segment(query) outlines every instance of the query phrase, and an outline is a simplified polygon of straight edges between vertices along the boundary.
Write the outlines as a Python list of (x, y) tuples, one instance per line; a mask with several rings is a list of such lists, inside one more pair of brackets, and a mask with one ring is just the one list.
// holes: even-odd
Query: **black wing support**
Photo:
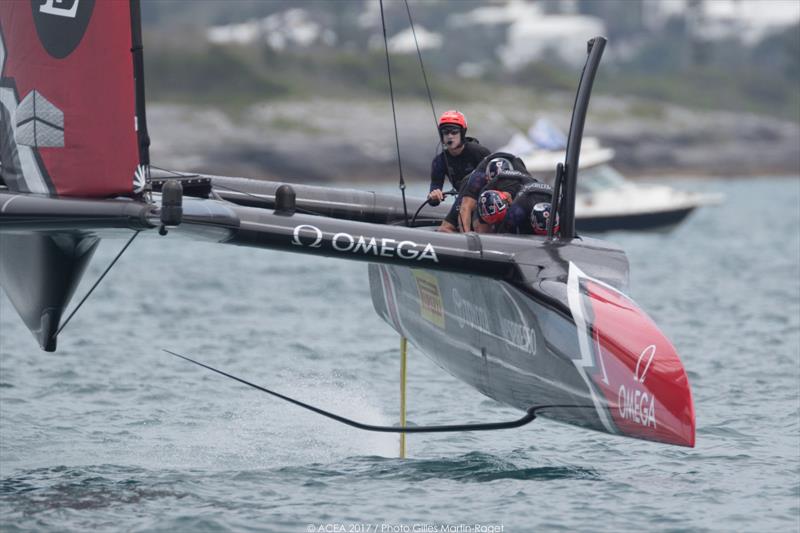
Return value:
[(43, 196), (20, 193), (0, 193), (0, 233), (14, 233), (32, 231), (72, 231), (106, 229), (146, 230), (155, 226), (147, 219), (153, 209), (151, 205), (128, 200), (89, 200)]
[(565, 160), (563, 195), (559, 204), (561, 240), (570, 240), (576, 237), (575, 226), (575, 205), (576, 187), (579, 164), (579, 159), (585, 121), (594, 80), (607, 40), (603, 37), (598, 36), (588, 41), (588, 57), (582, 73), (575, 101), (568, 138)]

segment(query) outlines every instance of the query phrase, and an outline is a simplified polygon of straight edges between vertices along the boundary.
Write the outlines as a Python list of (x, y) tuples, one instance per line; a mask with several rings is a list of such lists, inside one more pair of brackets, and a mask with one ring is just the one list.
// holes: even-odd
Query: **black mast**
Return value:
[(585, 120), (595, 75), (607, 41), (604, 37), (598, 36), (588, 41), (587, 48), (588, 57), (582, 73), (573, 110), (567, 145), (565, 160), (563, 195), (559, 206), (561, 239), (569, 240), (575, 237), (575, 196), (580, 152)]
[(131, 51), (133, 56), (133, 69), (135, 88), (135, 108), (140, 164), (149, 169), (150, 162), (149, 155), (150, 140), (147, 128), (145, 105), (145, 94), (142, 38), (140, 0), (130, 0), (131, 29), (132, 41)]

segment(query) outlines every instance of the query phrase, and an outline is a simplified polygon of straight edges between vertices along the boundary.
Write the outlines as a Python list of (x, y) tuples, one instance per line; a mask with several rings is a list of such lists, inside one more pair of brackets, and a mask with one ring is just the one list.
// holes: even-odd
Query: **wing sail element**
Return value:
[[(142, 141), (137, 136), (137, 122), (143, 122), (144, 110), (141, 101), (138, 120), (132, 50), (138, 30), (138, 3), (85, 0), (34, 0), (0, 2), (0, 162), (0, 178), (10, 190), (62, 196), (103, 197), (133, 194), (133, 178), (140, 162), (146, 162), (146, 130)], [(142, 83), (141, 74), (136, 81)]]
[[(18, 0), (0, 2), (0, 184), (8, 192), (0, 192), (0, 284), (43, 349), (54, 352), (60, 318), (100, 239), (88, 230), (103, 228), (151, 228), (144, 214), (149, 210), (137, 202), (105, 203), (99, 199), (139, 194), (149, 172), (148, 139), (145, 116), (139, 0), (121, 1), (74, 0)], [(63, 197), (82, 198), (73, 201)]]

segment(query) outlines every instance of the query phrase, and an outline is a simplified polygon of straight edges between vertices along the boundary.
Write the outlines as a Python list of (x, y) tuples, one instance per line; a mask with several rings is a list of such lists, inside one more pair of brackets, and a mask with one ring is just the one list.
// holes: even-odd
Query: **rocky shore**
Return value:
[[(389, 101), (347, 101), (318, 99), (306, 101), (269, 102), (233, 114), (215, 108), (161, 103), (148, 105), (152, 164), (181, 170), (304, 182), (357, 181), (361, 180), (395, 182), (398, 178), (397, 153)], [(777, 118), (734, 112), (702, 112), (664, 104), (645, 104), (633, 99), (597, 96), (593, 100), (585, 131), (616, 151), (615, 166), (630, 177), (678, 174), (725, 176), (743, 176), (773, 174), (800, 175), (800, 117)], [(568, 95), (558, 95), (520, 104), (514, 95), (492, 102), (477, 101), (460, 107), (470, 119), (470, 133), (492, 150), (504, 145), (519, 128), (527, 128), (537, 117), (544, 116), (566, 131), (572, 102)], [(427, 180), (431, 160), (438, 146), (432, 111), (427, 101), (399, 101), (397, 107), (403, 173), (407, 181)]]

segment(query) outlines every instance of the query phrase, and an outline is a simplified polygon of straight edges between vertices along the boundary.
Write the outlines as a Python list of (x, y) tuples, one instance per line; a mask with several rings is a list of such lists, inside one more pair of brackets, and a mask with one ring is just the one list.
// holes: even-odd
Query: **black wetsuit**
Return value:
[(502, 223), (498, 225), (497, 233), (507, 233), (529, 235), (534, 233), (530, 218), (533, 208), (537, 203), (544, 202), (551, 203), (553, 190), (551, 186), (545, 183), (537, 182), (532, 182), (524, 185), (513, 202), (505, 218)]
[(523, 161), (517, 157), (505, 152), (495, 152), (485, 157), (470, 175), (459, 190), (459, 202), (462, 197), (466, 196), (477, 200), (480, 194), (485, 188), (488, 182), (486, 173), (486, 169), (490, 161), (496, 158), (504, 158), (511, 161), (513, 170), (522, 173), (527, 176), (530, 177)]
[[(487, 148), (483, 147), (475, 139), (467, 138), (462, 152), (457, 156), (452, 156), (445, 149), (433, 159), (431, 167), (431, 178), (430, 191), (444, 188), (445, 177), (447, 177), (454, 189), (460, 190), (466, 177), (470, 175), (477, 166), (490, 152)], [(461, 203), (457, 198), (444, 220), (457, 227), (458, 223), (458, 209)]]

